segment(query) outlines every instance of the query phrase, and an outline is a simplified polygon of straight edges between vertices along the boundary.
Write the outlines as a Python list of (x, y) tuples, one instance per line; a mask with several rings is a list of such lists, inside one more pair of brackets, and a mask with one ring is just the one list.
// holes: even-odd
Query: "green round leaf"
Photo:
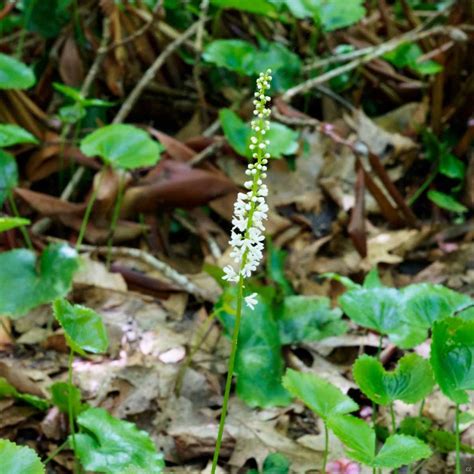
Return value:
[(45, 470), (41, 460), (33, 450), (27, 447), (18, 445), (5, 439), (0, 439), (0, 456), (1, 470), (2, 474), (44, 474)]
[(341, 321), (342, 311), (338, 308), (330, 308), (330, 299), (323, 297), (314, 297), (299, 295), (292, 295), (285, 298), (278, 318), (278, 322), (280, 329), (280, 336), (282, 344), (290, 344), (305, 341), (317, 341), (327, 337), (340, 335), (346, 332), (347, 326), (345, 322)]
[(203, 59), (209, 63), (231, 70), (244, 75), (252, 74), (255, 70), (255, 58), (258, 50), (251, 43), (241, 40), (223, 39), (213, 41), (207, 45), (203, 52)]
[(35, 84), (35, 77), (33, 71), (23, 63), (14, 58), (1, 53), (0, 54), (0, 89), (27, 89)]
[(43, 252), (38, 263), (34, 252), (24, 249), (14, 250), (0, 254), (0, 314), (8, 315), (16, 319), (35, 307), (49, 302), (68, 293), (71, 286), (74, 273), (78, 267), (77, 251), (65, 244), (51, 244)]
[(415, 437), (404, 435), (392, 435), (387, 440), (377, 455), (373, 464), (374, 467), (389, 468), (393, 469), (396, 468), (413, 463), (418, 460), (427, 458), (431, 456), (432, 452), (428, 445), (421, 440)]
[(415, 403), (426, 397), (432, 390), (434, 385), (434, 381), (430, 363), (417, 354), (408, 354), (400, 359), (395, 370), (389, 372), (385, 370), (380, 361), (374, 357), (366, 355), (360, 356), (355, 363), (353, 369), (354, 379), (361, 389), (363, 393), (376, 403), (382, 405), (387, 405), (396, 400), (401, 400), (407, 403)]
[(9, 193), (13, 188), (17, 186), (18, 182), (18, 170), (15, 158), (10, 154), (0, 149), (0, 206), (2, 205)]
[(2, 232), (18, 227), (28, 225), (31, 223), (28, 219), (12, 217), (0, 217), (0, 232)]
[(86, 409), (87, 405), (83, 405), (81, 402), (82, 395), (80, 389), (65, 382), (57, 382), (50, 387), (52, 400), (53, 404), (58, 407), (61, 412), (65, 413), (69, 413), (69, 403), (70, 405), (69, 397), (71, 400), (72, 409), (75, 419), (80, 412)]
[(163, 456), (157, 452), (154, 444), (147, 432), (139, 430), (134, 424), (113, 417), (106, 410), (99, 408), (89, 408), (78, 416), (77, 421), (83, 432), (76, 435), (77, 455), (86, 470), (100, 473), (113, 474), (128, 472), (132, 473), (137, 472), (132, 468), (145, 469), (147, 474), (158, 474), (162, 472), (164, 467)]
[(311, 373), (298, 372), (289, 368), (283, 378), (283, 385), (292, 395), (299, 399), (320, 417), (326, 420), (332, 416), (350, 413), (358, 409), (358, 405), (349, 397), (341, 392), (341, 390), (325, 380)]
[(106, 329), (101, 318), (96, 312), (89, 308), (79, 305), (71, 305), (66, 299), (56, 299), (53, 304), (54, 315), (64, 330), (68, 344), (74, 351), (83, 354), (85, 351), (93, 353), (102, 353), (106, 352), (109, 343)]
[(264, 462), (263, 467), (263, 474), (288, 474), (290, 467), (290, 463), (288, 459), (284, 455), (280, 453), (272, 453), (267, 456)]
[(435, 378), (444, 394), (458, 404), (469, 403), (469, 395), (466, 390), (474, 390), (474, 321), (466, 321), (459, 318), (451, 317), (434, 323), (431, 348), (431, 362)]
[(38, 143), (38, 140), (29, 132), (23, 128), (19, 126), (12, 124), (0, 124), (0, 148), (4, 148), (10, 146), (22, 143)]
[(388, 334), (400, 325), (399, 300), (400, 298), (398, 290), (391, 288), (361, 288), (350, 290), (343, 294), (339, 299), (340, 306), (348, 317), (361, 326), (375, 330), (382, 334)]
[(164, 148), (161, 144), (153, 140), (147, 132), (131, 125), (119, 124), (113, 124), (101, 128), (86, 136), (81, 142), (80, 148), (83, 153), (90, 157), (99, 156), (108, 164), (116, 168), (129, 169), (133, 169), (152, 166), (157, 163)]

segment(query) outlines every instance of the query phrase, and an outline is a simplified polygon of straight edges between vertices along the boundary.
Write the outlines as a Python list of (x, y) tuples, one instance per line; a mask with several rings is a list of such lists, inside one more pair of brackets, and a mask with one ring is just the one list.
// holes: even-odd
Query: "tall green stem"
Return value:
[[(377, 406), (375, 402), (372, 402), (372, 415), (371, 417), (374, 429), (375, 429), (377, 414)], [(383, 341), (383, 335), (379, 335), (379, 340), (378, 347), (376, 355), (377, 360), (379, 360), (382, 349)]]
[(73, 374), (73, 370), (74, 350), (71, 348), (68, 361), (68, 413), (69, 423), (72, 440), (73, 449), (75, 454), (74, 469), (75, 474), (78, 471), (76, 455), (77, 455), (75, 432), (74, 418), (73, 405), (72, 395), (74, 386), (72, 378)]
[(392, 429), (392, 433), (395, 434), (396, 430), (396, 423), (394, 410), (393, 403), (391, 403), (390, 406), (390, 410)]
[(232, 339), (232, 345), (228, 368), (224, 397), (218, 432), (218, 433), (211, 471), (211, 474), (215, 474), (219, 457), (226, 417), (230, 392), (232, 384), (233, 375), (238, 344), (238, 338), (239, 334), (242, 308), (244, 279), (240, 276), (238, 284), (238, 289), (236, 313)]
[(459, 406), (458, 404), (456, 405), (455, 420), (456, 444), (456, 474), (461, 474), (460, 450), (460, 424), (459, 419), (460, 413)]
[(326, 467), (329, 450), (329, 431), (326, 423), (324, 421), (324, 430), (325, 438), (324, 451), (322, 469), (322, 474), (326, 474)]
[(99, 176), (97, 186), (93, 185), (93, 189), (92, 194), (88, 202), (81, 226), (77, 242), (76, 243), (76, 249), (78, 250), (83, 240), (87, 227), (90, 217), (93, 206), (97, 198), (97, 196), (102, 180), (103, 174), (106, 170), (101, 170)]
[(120, 173), (119, 178), (119, 186), (117, 199), (114, 206), (110, 228), (110, 235), (107, 244), (108, 251), (107, 252), (106, 265), (108, 269), (110, 267), (111, 257), (111, 252), (113, 240), (116, 229), (121, 207), (124, 195), (125, 183), (124, 177)]
[[(21, 218), (13, 196), (11, 191), (9, 191), (8, 194), (8, 200), (12, 211), (15, 217), (20, 218)], [(19, 227), (20, 231), (27, 246), (30, 250), (33, 250), (33, 245), (29, 235), (27, 231), (23, 225)]]

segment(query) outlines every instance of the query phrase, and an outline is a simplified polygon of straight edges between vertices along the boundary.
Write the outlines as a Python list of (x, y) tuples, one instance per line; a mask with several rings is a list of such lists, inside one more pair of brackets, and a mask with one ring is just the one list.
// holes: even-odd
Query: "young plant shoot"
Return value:
[(243, 184), (248, 191), (244, 193), (239, 193), (234, 206), (234, 213), (232, 221), (233, 227), (229, 243), (232, 247), (231, 256), (236, 264), (224, 267), (224, 280), (237, 284), (237, 301), (231, 353), (228, 365), (228, 370), (221, 416), (211, 472), (215, 474), (222, 440), (236, 356), (241, 315), (243, 300), (252, 310), (257, 303), (257, 294), (253, 293), (244, 297), (244, 282), (257, 268), (263, 258), (264, 240), (264, 226), (263, 222), (267, 217), (268, 207), (265, 199), (268, 193), (268, 187), (262, 182), (266, 177), (267, 166), (270, 155), (267, 150), (269, 143), (265, 136), (270, 127), (269, 117), (271, 112), (267, 105), (271, 98), (266, 95), (272, 78), (270, 68), (265, 73), (261, 73), (256, 82), (257, 88), (254, 101), (254, 118), (251, 123), (253, 133), (250, 139), (249, 148), (252, 152), (252, 160), (249, 164), (245, 174), (250, 178)]

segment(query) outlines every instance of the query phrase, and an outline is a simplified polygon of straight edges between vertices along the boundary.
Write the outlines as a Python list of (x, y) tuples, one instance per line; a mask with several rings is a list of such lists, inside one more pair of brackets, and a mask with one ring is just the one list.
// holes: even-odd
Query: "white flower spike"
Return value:
[[(255, 108), (254, 113), (255, 117), (251, 123), (253, 134), (250, 140), (249, 149), (253, 151), (252, 155), (254, 160), (248, 166), (245, 174), (251, 178), (243, 184), (248, 191), (244, 193), (239, 193), (234, 206), (234, 213), (232, 221), (233, 226), (229, 243), (232, 248), (231, 255), (236, 265), (229, 265), (224, 268), (224, 280), (236, 283), (250, 276), (257, 268), (263, 258), (264, 240), (264, 226), (263, 221), (267, 219), (268, 207), (264, 199), (268, 194), (268, 189), (262, 180), (266, 178), (267, 164), (270, 157), (267, 148), (270, 143), (264, 136), (270, 128), (270, 110), (267, 105), (271, 98), (266, 95), (271, 79), (271, 70), (267, 70), (265, 73), (261, 73), (257, 81), (257, 89), (254, 102)], [(252, 310), (257, 303), (256, 293), (245, 297), (246, 303)]]

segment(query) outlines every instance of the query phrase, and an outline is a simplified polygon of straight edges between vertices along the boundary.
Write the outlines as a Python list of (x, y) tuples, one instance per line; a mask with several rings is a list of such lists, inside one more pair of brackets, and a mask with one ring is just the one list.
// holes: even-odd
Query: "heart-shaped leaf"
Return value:
[(4, 151), (0, 148), (0, 206), (2, 205), (9, 193), (13, 188), (17, 186), (18, 182), (18, 170), (15, 158), (11, 154)]
[(0, 377), (0, 398), (7, 397), (16, 398), (14, 399), (20, 400), (29, 404), (40, 410), (44, 410), (48, 409), (49, 405), (48, 401), (34, 395), (26, 393), (21, 393), (3, 377)]
[(0, 217), (0, 232), (2, 232), (18, 227), (28, 225), (31, 223), (28, 219), (12, 217)]
[(45, 469), (35, 451), (25, 446), (20, 446), (5, 439), (0, 439), (0, 452), (1, 470), (2, 474), (45, 474)]
[(399, 307), (399, 292), (393, 288), (376, 288), (360, 288), (352, 289), (343, 294), (339, 299), (340, 306), (348, 317), (361, 326), (375, 330), (382, 334), (388, 334), (399, 326), (400, 322)]
[(345, 322), (341, 321), (342, 311), (338, 308), (330, 308), (330, 299), (323, 297), (314, 297), (299, 295), (294, 295), (285, 297), (279, 316), (278, 321), (280, 329), (280, 337), (282, 344), (290, 344), (303, 341), (317, 341), (327, 337), (341, 335), (347, 331), (347, 326)]
[(257, 53), (257, 49), (250, 43), (244, 40), (232, 39), (219, 39), (208, 44), (204, 50), (203, 55), (203, 59), (209, 63), (215, 64), (216, 66), (225, 68), (239, 73), (245, 75), (252, 74), (255, 69), (255, 57)]
[(410, 464), (418, 460), (431, 456), (431, 450), (427, 444), (415, 437), (404, 435), (393, 435), (387, 438), (380, 451), (376, 455), (376, 435), (374, 430), (366, 423), (362, 420), (350, 415), (340, 415), (331, 417), (328, 421), (328, 425), (347, 448), (347, 453), (349, 457), (357, 461), (372, 467), (385, 468), (389, 468), (393, 469)]
[[(219, 118), (225, 135), (229, 143), (232, 147), (239, 155), (251, 158), (252, 152), (249, 148), (252, 131), (250, 126), (241, 120), (236, 113), (229, 109), (222, 109), (219, 113)], [(298, 148), (297, 138), (299, 134), (281, 123), (271, 122), (269, 131), (267, 132), (266, 137), (271, 143), (266, 150), (273, 158), (280, 158), (284, 155), (289, 155), (295, 153)]]
[(89, 308), (79, 305), (71, 305), (66, 299), (56, 299), (53, 304), (54, 315), (64, 330), (67, 341), (72, 350), (81, 354), (85, 352), (98, 353), (102, 353), (106, 352), (109, 343), (106, 329), (101, 318), (96, 312)]
[(469, 396), (466, 390), (474, 390), (474, 321), (466, 321), (459, 318), (450, 317), (434, 323), (431, 348), (431, 362), (435, 378), (444, 394), (453, 400), (457, 404), (469, 403)]
[(23, 249), (0, 253), (0, 314), (7, 315), (16, 318), (21, 316), (35, 307), (53, 300), (58, 297), (65, 296), (68, 292), (71, 286), (73, 276), (78, 267), (77, 251), (65, 244), (51, 244), (43, 252), (38, 263), (34, 252)]
[(283, 378), (283, 385), (292, 395), (301, 400), (313, 411), (319, 416), (325, 420), (333, 416), (350, 413), (358, 409), (358, 405), (351, 398), (344, 394), (336, 387), (322, 378), (310, 373), (299, 372), (289, 368)]
[(23, 128), (17, 125), (11, 124), (0, 124), (0, 148), (4, 148), (10, 146), (22, 143), (38, 143), (38, 140), (29, 132)]
[(153, 140), (148, 133), (143, 130), (133, 126), (124, 124), (113, 124), (101, 128), (86, 136), (81, 142), (80, 148), (83, 153), (90, 157), (99, 156), (108, 164), (115, 168), (128, 169), (133, 169), (152, 166), (157, 163), (164, 148), (161, 144)]
[[(239, 397), (251, 406), (257, 406), (262, 407), (280, 405), (287, 405), (292, 399), (283, 387), (281, 383), (284, 367), (278, 327), (273, 315), (270, 299), (265, 294), (258, 294), (257, 303), (253, 310), (243, 304), (235, 369), (237, 377), (237, 393)], [(215, 307), (215, 310), (224, 326), (227, 334), (230, 338), (234, 327), (237, 291), (236, 287), (229, 285), (224, 291)]]
[(407, 403), (415, 403), (426, 397), (432, 390), (434, 385), (434, 381), (430, 363), (419, 355), (411, 353), (406, 355), (400, 359), (395, 370), (389, 372), (385, 370), (380, 361), (373, 356), (363, 355), (358, 358), (353, 367), (353, 375), (356, 382), (364, 394), (377, 404), (383, 405), (387, 405), (391, 403), (395, 400), (401, 400)]
[(112, 417), (106, 410), (99, 408), (89, 408), (78, 416), (77, 420), (82, 432), (75, 436), (77, 450), (76, 454), (86, 470), (100, 473), (113, 474), (125, 471), (134, 472), (132, 468), (145, 469), (148, 474), (158, 474), (162, 472), (164, 467), (163, 456), (157, 452), (154, 444), (147, 432), (139, 430), (134, 424)]
[(35, 84), (35, 77), (33, 71), (28, 66), (14, 58), (4, 54), (0, 53), (0, 89), (27, 89)]

